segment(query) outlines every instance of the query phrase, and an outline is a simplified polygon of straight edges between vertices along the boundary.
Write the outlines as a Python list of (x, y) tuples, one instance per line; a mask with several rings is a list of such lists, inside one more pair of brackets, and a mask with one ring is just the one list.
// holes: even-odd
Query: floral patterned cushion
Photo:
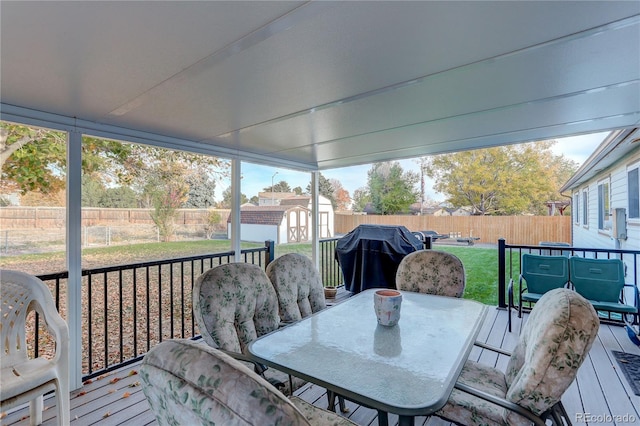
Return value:
[(258, 337), (278, 328), (280, 323), (277, 298), (274, 288), (265, 273), (259, 266), (245, 263), (231, 263), (212, 268), (197, 278), (193, 291), (193, 303), (194, 315), (200, 332), (207, 343), (212, 347), (238, 353), (246, 353), (246, 346)]
[(561, 399), (563, 394), (573, 381), (580, 366), (586, 357), (598, 332), (599, 326), (599, 319), (591, 303), (574, 291), (560, 288), (546, 293), (534, 307), (522, 331), (519, 342), (513, 352), (507, 368), (506, 379), (509, 388), (507, 399), (532, 411), (537, 414), (543, 413)]
[(325, 308), (326, 307), (322, 282), (319, 274), (312, 261), (306, 256), (295, 253), (290, 253), (279, 257), (267, 266), (266, 273), (275, 288), (278, 298), (281, 320), (285, 322), (295, 322)]
[(290, 398), (291, 402), (299, 409), (310, 423), (315, 426), (351, 426), (356, 424), (353, 422), (333, 412), (316, 407), (300, 398), (294, 396)]
[(465, 286), (465, 273), (463, 265), (459, 258), (449, 253), (432, 250), (419, 250), (404, 257), (399, 266), (396, 275), (396, 285), (397, 289), (452, 297), (462, 297)]
[[(448, 403), (436, 414), (441, 417), (452, 420), (465, 425), (503, 425), (506, 417), (506, 409), (464, 392), (454, 389), (451, 394)], [(458, 382), (465, 384), (482, 391), (501, 398), (505, 398), (507, 387), (504, 373), (492, 367), (467, 360), (459, 377)]]
[(221, 352), (200, 343), (188, 340), (177, 339), (165, 341), (155, 346), (144, 358), (140, 370), (143, 391), (160, 425), (276, 425), (306, 425), (310, 424), (301, 412), (283, 395), (267, 382), (239, 362)]
[[(567, 289), (557, 289), (546, 293), (534, 307), (529, 317), (507, 367), (507, 375), (491, 367), (467, 361), (459, 378), (460, 382), (517, 404), (540, 416), (559, 401), (574, 379), (598, 332), (599, 322), (596, 312), (588, 301), (574, 291)], [(530, 421), (510, 411), (476, 397), (454, 389), (447, 404), (435, 414), (448, 420), (465, 425), (531, 425)]]

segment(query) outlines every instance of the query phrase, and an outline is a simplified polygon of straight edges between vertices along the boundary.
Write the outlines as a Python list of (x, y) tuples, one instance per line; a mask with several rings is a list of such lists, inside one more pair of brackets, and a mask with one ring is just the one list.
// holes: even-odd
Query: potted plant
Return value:
[(336, 297), (337, 291), (337, 287), (333, 284), (328, 284), (324, 286), (324, 292), (325, 298), (330, 299), (332, 299)]

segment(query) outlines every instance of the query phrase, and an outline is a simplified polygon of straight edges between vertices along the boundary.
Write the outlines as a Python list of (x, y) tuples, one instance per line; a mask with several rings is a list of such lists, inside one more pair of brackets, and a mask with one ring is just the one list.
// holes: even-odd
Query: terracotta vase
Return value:
[(337, 288), (333, 287), (326, 287), (325, 286), (324, 291), (325, 298), (327, 298), (331, 299), (336, 297), (337, 292)]

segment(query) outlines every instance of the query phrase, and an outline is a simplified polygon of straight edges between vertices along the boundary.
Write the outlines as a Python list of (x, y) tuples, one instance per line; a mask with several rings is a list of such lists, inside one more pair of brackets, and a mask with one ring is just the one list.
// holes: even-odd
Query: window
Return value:
[(640, 184), (639, 175), (640, 165), (636, 165), (635, 168), (628, 170), (628, 192), (629, 214), (629, 219), (636, 219), (640, 218)]
[(580, 211), (579, 206), (580, 208), (579, 197), (579, 192), (576, 192), (573, 197), (573, 206), (572, 208), (573, 210), (574, 221), (577, 225), (580, 221)]
[(582, 202), (582, 212), (583, 218), (582, 222), (584, 226), (587, 226), (589, 221), (588, 220), (588, 215), (589, 217), (588, 210), (588, 189), (584, 189), (583, 191)]
[(609, 181), (603, 181), (598, 184), (598, 229), (603, 230), (609, 230), (611, 226), (610, 223), (610, 196)]

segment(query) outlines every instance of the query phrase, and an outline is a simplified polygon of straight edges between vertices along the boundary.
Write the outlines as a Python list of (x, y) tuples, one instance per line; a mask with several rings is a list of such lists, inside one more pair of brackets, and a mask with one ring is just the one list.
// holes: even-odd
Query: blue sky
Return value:
[[(271, 186), (272, 176), (274, 184), (283, 180), (287, 182), (291, 188), (300, 187), (305, 190), (310, 181), (310, 174), (308, 173), (259, 165), (243, 162), (242, 169), (242, 193), (250, 198), (267, 187)], [(558, 139), (553, 151), (557, 154), (562, 154), (566, 157), (581, 164), (585, 161), (602, 141), (608, 132)], [(351, 196), (356, 189), (366, 186), (367, 172), (372, 165), (362, 165), (345, 168), (325, 170), (321, 173), (329, 179), (334, 178), (339, 180)], [(411, 159), (399, 160), (404, 170), (419, 171), (417, 162)], [(426, 196), (440, 202), (444, 198), (432, 190), (431, 183), (427, 178), (426, 183)], [(228, 186), (230, 182), (221, 182), (216, 190), (216, 197), (219, 199), (223, 190)]]

